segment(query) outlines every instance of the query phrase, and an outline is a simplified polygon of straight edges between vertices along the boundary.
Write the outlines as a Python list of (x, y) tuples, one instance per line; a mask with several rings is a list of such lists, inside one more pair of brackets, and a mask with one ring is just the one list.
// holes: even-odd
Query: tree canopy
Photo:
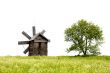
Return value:
[(78, 51), (80, 56), (81, 53), (83, 53), (83, 55), (88, 55), (89, 54), (96, 55), (100, 54), (99, 47), (98, 49), (99, 45), (101, 45), (103, 42), (103, 35), (102, 30), (99, 26), (94, 24), (95, 23), (87, 22), (86, 20), (82, 19), (80, 20), (76, 23), (75, 23), (70, 27), (65, 30), (65, 41), (70, 42), (72, 42), (72, 44), (67, 50), (68, 52), (73, 51)]

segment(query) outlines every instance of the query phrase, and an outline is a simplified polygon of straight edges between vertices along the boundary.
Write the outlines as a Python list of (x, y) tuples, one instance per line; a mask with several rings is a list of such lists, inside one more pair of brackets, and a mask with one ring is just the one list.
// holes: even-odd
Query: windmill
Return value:
[(35, 26), (32, 27), (33, 37), (30, 37), (27, 33), (23, 31), (22, 33), (25, 37), (29, 39), (29, 41), (18, 41), (18, 45), (30, 44), (29, 45), (24, 51), (24, 55), (25, 54), (28, 52), (30, 53), (28, 54), (29, 56), (38, 55), (47, 55), (48, 51), (47, 48), (48, 44), (47, 46), (48, 42), (50, 42), (50, 40), (46, 38), (43, 34), (45, 33), (45, 30), (42, 31), (36, 34), (36, 31)]

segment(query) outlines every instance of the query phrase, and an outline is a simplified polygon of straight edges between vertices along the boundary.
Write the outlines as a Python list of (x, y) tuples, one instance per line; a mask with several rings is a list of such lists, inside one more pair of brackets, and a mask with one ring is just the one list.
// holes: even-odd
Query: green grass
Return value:
[(53, 57), (49, 56), (49, 57), (44, 56), (40, 56), (26, 57), (15, 56), (15, 57), (10, 56), (6, 56), (4, 57), (0, 57), (0, 73), (110, 73), (110, 56), (99, 56), (83, 57), (78, 57), (64, 56), (60, 56), (56, 57), (52, 56)]

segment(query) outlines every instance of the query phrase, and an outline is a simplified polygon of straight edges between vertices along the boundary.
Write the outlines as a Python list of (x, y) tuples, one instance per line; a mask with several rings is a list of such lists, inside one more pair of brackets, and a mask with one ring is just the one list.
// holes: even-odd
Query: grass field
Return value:
[(40, 57), (42, 56), (25, 57), (16, 56), (14, 57), (10, 56), (6, 56), (4, 57), (0, 57), (0, 73), (110, 73), (110, 56), (100, 56), (96, 57), (98, 56), (84, 57), (79, 57), (63, 56), (57, 56), (59, 57), (50, 56), (48, 57), (44, 56)]

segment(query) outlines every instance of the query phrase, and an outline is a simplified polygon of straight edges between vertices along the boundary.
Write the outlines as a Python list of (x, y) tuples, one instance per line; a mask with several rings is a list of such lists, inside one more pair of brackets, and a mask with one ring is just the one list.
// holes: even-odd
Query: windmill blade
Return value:
[(33, 37), (36, 33), (36, 30), (34, 25), (32, 28), (33, 32)]
[(23, 31), (22, 34), (29, 39), (31, 39), (31, 38), (27, 33)]
[(45, 30), (43, 30), (39, 33), (43, 35), (45, 32)]
[(28, 45), (27, 49), (25, 49), (23, 53), (25, 54), (29, 51), (29, 47)]
[(18, 45), (27, 44), (29, 44), (29, 41), (18, 41)]

